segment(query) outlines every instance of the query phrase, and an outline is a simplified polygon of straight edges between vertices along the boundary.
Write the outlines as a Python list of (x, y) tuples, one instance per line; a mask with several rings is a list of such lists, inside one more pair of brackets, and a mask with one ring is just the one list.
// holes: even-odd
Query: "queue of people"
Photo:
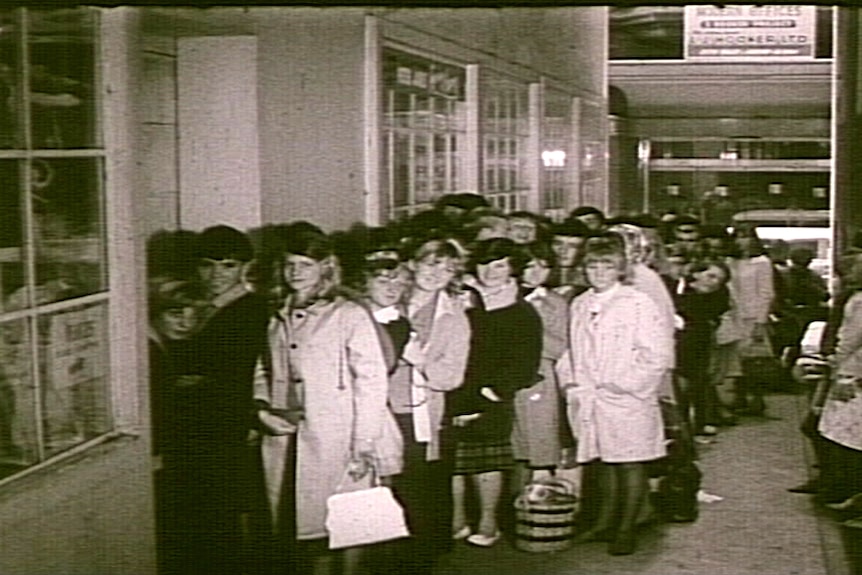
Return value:
[[(577, 523), (577, 541), (607, 540), (610, 555), (636, 553), (638, 526), (650, 504), (650, 477), (670, 473), (662, 463), (681, 450), (668, 449), (668, 413), (674, 413), (687, 429), (675, 442), (694, 436), (703, 443), (741, 415), (761, 415), (766, 409), (756, 361), (777, 354), (768, 344), (780, 275), (749, 230), (707, 234), (695, 219), (608, 218), (594, 207), (580, 207), (558, 224), (530, 212), (499, 213), (474, 193), (440, 197), (434, 208), (378, 229), (360, 225), (328, 234), (308, 221), (271, 225), (246, 233), (220, 224), (199, 232), (159, 233), (149, 243), (152, 402), (160, 560), (162, 573), (319, 573), (322, 563), (343, 573), (431, 573), (439, 558), (459, 543), (491, 548), (510, 532), (512, 501), (529, 483), (570, 466), (583, 467), (582, 513)], [(326, 500), (346, 485), (387, 484), (405, 511), (410, 537), (334, 552), (327, 550)], [(733, 384), (738, 401), (725, 405), (717, 390)]]

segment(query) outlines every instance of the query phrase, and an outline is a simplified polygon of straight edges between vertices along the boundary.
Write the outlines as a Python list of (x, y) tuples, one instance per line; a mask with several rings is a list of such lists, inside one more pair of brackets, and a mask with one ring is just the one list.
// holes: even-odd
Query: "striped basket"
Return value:
[(553, 552), (565, 550), (572, 544), (577, 506), (577, 501), (572, 483), (564, 479), (553, 477), (531, 483), (515, 501), (516, 516), (515, 545), (520, 550), (530, 552)]

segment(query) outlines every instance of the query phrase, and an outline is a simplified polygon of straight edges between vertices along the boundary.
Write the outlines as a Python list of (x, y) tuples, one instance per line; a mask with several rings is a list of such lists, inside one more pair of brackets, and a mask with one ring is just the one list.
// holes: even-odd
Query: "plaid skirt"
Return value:
[(497, 442), (469, 442), (461, 441), (456, 444), (454, 459), (454, 474), (474, 474), (495, 471), (501, 471), (511, 469), (514, 465), (514, 459), (511, 441), (506, 440)]

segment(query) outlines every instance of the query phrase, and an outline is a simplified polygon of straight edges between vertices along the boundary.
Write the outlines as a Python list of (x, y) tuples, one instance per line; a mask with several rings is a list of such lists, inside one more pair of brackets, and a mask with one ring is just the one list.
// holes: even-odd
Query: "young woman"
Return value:
[(399, 543), (397, 571), (407, 573), (430, 573), (437, 558), (451, 548), (452, 496), (451, 480), (452, 462), (451, 426), (444, 420), (446, 394), (462, 385), (470, 346), (470, 328), (461, 298), (457, 297), (454, 287), (463, 267), (461, 255), (455, 244), (444, 238), (414, 239), (404, 250), (412, 280), (405, 295), (405, 312), (410, 325), (410, 336), (396, 369), (390, 378), (389, 401), (404, 439), (404, 467), (401, 474), (393, 478), (393, 490), (404, 506), (411, 537)]
[(635, 551), (635, 522), (647, 488), (646, 463), (666, 455), (662, 419), (659, 404), (659, 389), (673, 353), (673, 335), (663, 328), (659, 309), (649, 296), (623, 283), (627, 270), (627, 263), (620, 243), (612, 238), (597, 238), (588, 243), (583, 262), (590, 289), (573, 301), (571, 308), (568, 349), (558, 364), (558, 375), (570, 406), (571, 424), (577, 443), (577, 459), (579, 463), (597, 465), (602, 480), (598, 516), (594, 525), (580, 536), (580, 540), (610, 540), (609, 553), (616, 555), (629, 554)]
[(683, 329), (677, 331), (677, 373), (684, 378), (683, 392), (679, 398), (683, 415), (689, 416), (689, 407), (693, 408), (692, 429), (695, 435), (711, 435), (716, 432), (709, 428), (717, 425), (719, 421), (717, 394), (710, 380), (710, 351), (714, 346), (715, 333), (722, 315), (729, 310), (729, 292), (726, 286), (730, 278), (729, 269), (721, 262), (695, 263), (686, 275), (682, 289), (675, 296), (676, 311), (684, 321)]
[(155, 503), (159, 568), (160, 574), (173, 575), (189, 572), (189, 566), (195, 563), (197, 549), (188, 545), (190, 538), (194, 538), (200, 527), (195, 520), (197, 511), (196, 502), (187, 496), (198, 489), (193, 457), (189, 457), (189, 447), (185, 441), (189, 434), (186, 414), (188, 410), (190, 386), (180, 378), (183, 369), (194, 356), (189, 340), (200, 324), (201, 312), (206, 307), (206, 293), (201, 285), (189, 281), (160, 278), (149, 286), (149, 328), (150, 388), (152, 424), (153, 454), (159, 463), (155, 473)]
[[(503, 472), (512, 468), (514, 462), (511, 443), (514, 413), (514, 396), (518, 390), (533, 385), (537, 380), (542, 344), (542, 323), (535, 309), (520, 297), (516, 279), (523, 265), (514, 242), (507, 238), (497, 238), (477, 243), (472, 255), (475, 264), (474, 287), (479, 292), (484, 308), (474, 308), (469, 311), (472, 333), (465, 385), (451, 394), (448, 407), (456, 432), (457, 441), (453, 482), (454, 507), (453, 524), (455, 536), (477, 546), (490, 547), (500, 539), (500, 532), (497, 511), (503, 487)], [(466, 501), (468, 476), (478, 493), (479, 519), (476, 532), (472, 533), (467, 514)]]
[(539, 370), (540, 380), (532, 386), (518, 391), (515, 397), (515, 416), (512, 442), (515, 460), (519, 463), (514, 487), (518, 490), (538, 475), (546, 474), (560, 464), (562, 448), (561, 439), (561, 423), (562, 405), (554, 366), (567, 347), (568, 305), (564, 297), (549, 289), (547, 283), (554, 261), (553, 252), (547, 243), (534, 243), (521, 247), (526, 263), (519, 277), (522, 297), (534, 307), (540, 316), (543, 328), (541, 361)]
[(259, 362), (255, 374), (255, 397), (263, 436), (262, 451), (267, 493), (277, 538), (286, 554), (277, 560), (287, 573), (313, 573), (313, 557), (325, 549), (326, 500), (342, 485), (357, 481), (373, 471), (383, 476), (400, 470), (379, 468), (380, 461), (392, 461), (392, 454), (382, 453), (384, 421), (387, 416), (387, 366), (374, 322), (367, 309), (339, 294), (337, 263), (328, 237), (315, 233), (302, 233), (288, 238), (275, 267), (280, 271), (277, 277), (287, 295), (269, 324), (268, 351)]

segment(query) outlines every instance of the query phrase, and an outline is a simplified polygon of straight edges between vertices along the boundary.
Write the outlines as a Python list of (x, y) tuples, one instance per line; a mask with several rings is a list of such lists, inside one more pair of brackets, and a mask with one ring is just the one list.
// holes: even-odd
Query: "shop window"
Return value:
[(547, 89), (544, 96), (541, 157), (542, 163), (542, 180), (540, 204), (543, 213), (558, 218), (562, 217), (566, 204), (566, 198), (571, 195), (573, 183), (573, 135), (572, 98), (565, 93)]
[(529, 188), (527, 181), (527, 142), (530, 135), (529, 100), (529, 85), (488, 71), (482, 74), (480, 87), (481, 93), (481, 131), (484, 144), (482, 162), (484, 173), (482, 192), (494, 206), (504, 211), (525, 209), (526, 199)]
[(384, 90), (384, 181), (392, 216), (410, 214), (429, 205), (440, 195), (458, 190), (464, 174), (462, 144), (465, 133), (465, 69), (445, 64), (396, 50), (387, 48), (383, 54)]
[(0, 235), (0, 480), (106, 434), (113, 428), (109, 386), (108, 305), (103, 175), (104, 151), (101, 147), (97, 93), (97, 12), (87, 8), (40, 10), (20, 9), (0, 11)]

